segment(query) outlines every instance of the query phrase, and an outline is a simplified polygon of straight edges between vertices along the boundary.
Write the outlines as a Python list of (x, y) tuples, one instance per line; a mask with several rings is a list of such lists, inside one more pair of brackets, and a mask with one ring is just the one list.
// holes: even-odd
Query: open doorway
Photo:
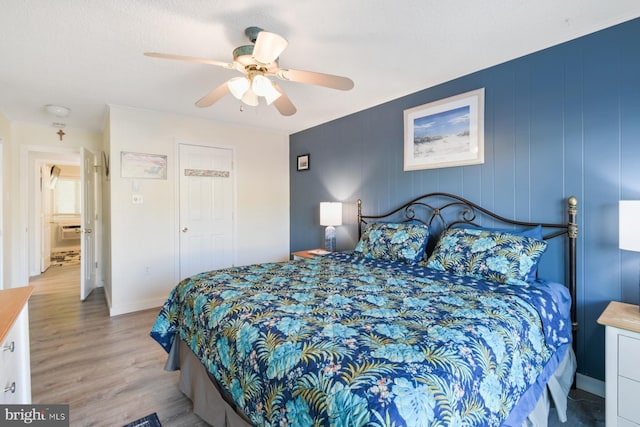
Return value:
[(52, 151), (29, 149), (27, 155), (27, 168), (29, 176), (28, 190), (28, 273), (30, 277), (37, 276), (52, 266), (69, 261), (80, 261), (80, 297), (83, 301), (99, 281), (97, 274), (100, 238), (99, 224), (94, 224), (99, 216), (100, 187), (96, 178), (99, 167), (96, 162), (97, 156), (82, 148), (80, 150)]
[[(58, 225), (64, 223), (80, 222), (80, 212), (74, 213), (70, 207), (54, 207), (56, 192), (57, 187), (59, 192), (71, 182), (80, 183), (80, 155), (75, 152), (51, 152), (29, 151), (29, 193), (28, 202), (29, 228), (28, 243), (29, 277), (36, 276), (40, 274), (50, 266), (51, 254), (54, 250), (61, 250), (64, 244), (69, 241), (69, 249), (75, 244), (79, 250), (80, 242), (60, 239)], [(54, 212), (57, 210), (69, 212), (64, 214)], [(61, 179), (61, 173), (64, 168), (65, 174)]]
[(40, 272), (45, 273), (46, 269), (80, 264), (81, 252), (81, 195), (80, 164), (53, 164), (45, 163), (40, 167), (41, 175), (41, 231)]

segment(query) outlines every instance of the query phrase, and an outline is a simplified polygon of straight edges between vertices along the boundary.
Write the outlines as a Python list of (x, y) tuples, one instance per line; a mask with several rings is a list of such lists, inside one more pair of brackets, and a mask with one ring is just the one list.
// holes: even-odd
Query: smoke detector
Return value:
[(48, 113), (57, 117), (67, 117), (70, 113), (71, 110), (68, 108), (63, 106), (51, 104), (49, 104), (44, 106), (44, 110)]

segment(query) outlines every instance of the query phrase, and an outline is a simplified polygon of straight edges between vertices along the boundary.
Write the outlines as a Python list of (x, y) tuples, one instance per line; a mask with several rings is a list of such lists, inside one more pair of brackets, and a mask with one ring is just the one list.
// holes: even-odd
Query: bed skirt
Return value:
[[(215, 381), (208, 373), (191, 349), (180, 339), (174, 339), (165, 368), (168, 372), (180, 369), (179, 388), (193, 403), (193, 412), (213, 427), (252, 427), (251, 422), (242, 414), (235, 410), (229, 397), (223, 397), (224, 391), (219, 389)], [(571, 387), (577, 363), (574, 352), (569, 344), (563, 359), (550, 377), (546, 387), (534, 409), (522, 424), (523, 427), (547, 427), (550, 406), (552, 400), (556, 409), (559, 421), (566, 422), (567, 396)]]

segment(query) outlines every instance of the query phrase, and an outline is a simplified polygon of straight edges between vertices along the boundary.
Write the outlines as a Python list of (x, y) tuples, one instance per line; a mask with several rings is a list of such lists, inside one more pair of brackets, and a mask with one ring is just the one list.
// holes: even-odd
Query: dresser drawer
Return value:
[(31, 402), (29, 342), (28, 327), (29, 327), (28, 316), (28, 307), (26, 304), (15, 319), (11, 328), (6, 334), (3, 341), (0, 345), (0, 404), (27, 404)]
[[(7, 374), (15, 370), (22, 353), (23, 348), (23, 343), (19, 333), (21, 324), (20, 326), (19, 321), (7, 334), (5, 339), (0, 346), (0, 374)], [(18, 320), (20, 320), (19, 316)]]
[(640, 339), (634, 338), (621, 334), (620, 333), (618, 344), (618, 355), (619, 359), (618, 374), (621, 376), (628, 378), (637, 382), (640, 382), (640, 365), (637, 360), (640, 353)]
[(618, 416), (627, 420), (631, 421), (640, 425), (640, 406), (638, 403), (638, 396), (640, 396), (640, 382), (634, 381), (624, 377), (618, 377)]
[(8, 336), (0, 349), (0, 402), (6, 404), (19, 403), (23, 386), (23, 379), (21, 375), (21, 350), (22, 344), (18, 341), (13, 339), (15, 336)]

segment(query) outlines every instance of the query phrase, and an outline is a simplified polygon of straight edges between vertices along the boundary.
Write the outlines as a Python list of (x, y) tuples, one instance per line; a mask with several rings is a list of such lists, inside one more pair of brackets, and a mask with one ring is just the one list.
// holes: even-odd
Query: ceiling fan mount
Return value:
[(243, 74), (243, 77), (235, 77), (220, 85), (196, 102), (197, 107), (206, 107), (210, 106), (229, 93), (246, 104), (253, 106), (259, 105), (259, 98), (263, 97), (268, 106), (273, 104), (280, 113), (285, 116), (293, 115), (297, 110), (285, 93), (270, 77), (274, 77), (281, 80), (298, 82), (342, 90), (350, 90), (354, 85), (353, 81), (346, 77), (309, 71), (279, 68), (278, 58), (288, 44), (287, 40), (277, 34), (268, 32), (258, 27), (249, 27), (245, 29), (245, 34), (253, 44), (240, 46), (233, 50), (233, 63), (228, 63), (200, 58), (178, 55), (149, 52), (145, 53), (146, 56), (169, 59), (181, 60), (217, 66), (228, 69), (233, 69)]
[(265, 31), (261, 28), (256, 26), (250, 26), (252, 27), (247, 27), (245, 30), (245, 34), (251, 42), (255, 44), (257, 39), (260, 32)]

